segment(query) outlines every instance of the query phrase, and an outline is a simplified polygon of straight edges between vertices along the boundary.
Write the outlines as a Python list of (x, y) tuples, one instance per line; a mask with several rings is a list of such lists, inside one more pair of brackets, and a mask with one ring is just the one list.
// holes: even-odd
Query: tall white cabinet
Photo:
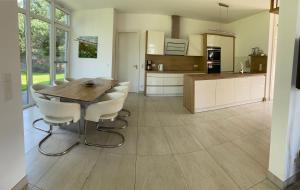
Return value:
[(234, 69), (234, 37), (228, 36), (215, 35), (211, 34), (207, 34), (207, 46), (210, 47), (221, 47), (221, 72), (232, 72)]
[(164, 55), (164, 44), (165, 34), (164, 32), (156, 31), (147, 31), (147, 54), (152, 55)]
[(203, 43), (203, 35), (197, 34), (193, 34), (195, 35), (189, 35), (189, 44), (188, 49), (187, 56), (203, 56), (203, 50), (204, 52)]

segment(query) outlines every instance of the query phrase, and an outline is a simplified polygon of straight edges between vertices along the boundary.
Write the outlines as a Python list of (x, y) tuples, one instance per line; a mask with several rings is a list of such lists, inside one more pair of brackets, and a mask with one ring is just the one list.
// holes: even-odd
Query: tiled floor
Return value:
[[(273, 184), (266, 179), (270, 138), (271, 112), (272, 107), (271, 103), (258, 103), (196, 114), (190, 114), (182, 107), (182, 97), (146, 97), (135, 94), (130, 94), (125, 107), (132, 111), (132, 115), (129, 119), (129, 127), (122, 131), (126, 137), (126, 144), (120, 148), (112, 149), (103, 149), (81, 145), (77, 147), (65, 156), (57, 157), (47, 157), (40, 154), (37, 149), (37, 143), (45, 134), (36, 130), (31, 127), (31, 122), (40, 116), (36, 108), (31, 108), (24, 110), (24, 117), (27, 171), (28, 178), (33, 187), (46, 190), (152, 190), (278, 190)], [(57, 135), (47, 142), (45, 149), (50, 150), (60, 150), (66, 143), (70, 143), (74, 134), (57, 129)], [(98, 134), (92, 136), (93, 140), (112, 143), (118, 140), (111, 136)], [(41, 123), (39, 127), (45, 127)], [(299, 189), (298, 185), (295, 189)]]

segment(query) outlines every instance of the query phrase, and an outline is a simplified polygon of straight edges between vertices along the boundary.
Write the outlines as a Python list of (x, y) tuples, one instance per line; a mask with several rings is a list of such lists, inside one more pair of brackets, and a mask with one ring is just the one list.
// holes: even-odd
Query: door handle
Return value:
[(138, 65), (134, 65), (135, 68), (138, 69)]

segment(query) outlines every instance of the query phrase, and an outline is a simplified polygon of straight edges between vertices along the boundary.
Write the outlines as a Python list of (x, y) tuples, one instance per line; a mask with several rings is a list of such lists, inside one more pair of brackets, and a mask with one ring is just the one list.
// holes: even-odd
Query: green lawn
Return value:
[[(41, 83), (42, 84), (49, 84), (50, 79), (50, 75), (46, 73), (33, 73), (33, 84)], [(25, 91), (27, 88), (27, 84), (26, 73), (23, 73), (23, 71), (21, 76), (22, 86), (22, 91)], [(63, 73), (61, 74), (57, 74), (56, 76), (56, 80), (60, 80), (64, 79), (64, 75)]]

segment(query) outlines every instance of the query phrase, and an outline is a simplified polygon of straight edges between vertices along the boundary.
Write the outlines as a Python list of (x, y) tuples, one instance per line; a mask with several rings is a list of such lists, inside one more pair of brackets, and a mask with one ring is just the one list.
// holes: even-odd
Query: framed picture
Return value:
[(97, 58), (98, 46), (98, 37), (96, 36), (81, 36), (77, 39), (79, 42), (79, 58)]

